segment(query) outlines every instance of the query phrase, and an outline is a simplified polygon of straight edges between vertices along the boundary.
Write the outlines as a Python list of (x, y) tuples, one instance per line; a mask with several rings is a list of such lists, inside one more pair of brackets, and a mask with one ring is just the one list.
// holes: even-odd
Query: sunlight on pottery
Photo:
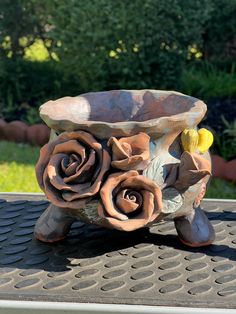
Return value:
[(204, 128), (202, 128), (198, 130), (198, 135), (199, 135), (197, 148), (201, 153), (205, 153), (212, 145), (214, 140), (213, 134), (208, 130)]
[(206, 246), (214, 241), (214, 229), (201, 209), (200, 203), (205, 194), (208, 181), (211, 175), (211, 162), (208, 150), (200, 155), (197, 150), (198, 138), (197, 126), (206, 113), (206, 105), (199, 99), (173, 91), (145, 90), (115, 90), (102, 92), (93, 92), (73, 97), (64, 97), (54, 101), (48, 101), (40, 107), (40, 116), (51, 129), (50, 141), (42, 147), (36, 167), (36, 174), (39, 185), (51, 203), (35, 225), (35, 237), (44, 242), (54, 242), (65, 238), (74, 220), (79, 219), (90, 223), (117, 230), (130, 231), (150, 226), (164, 220), (174, 219), (176, 230), (181, 241), (188, 246)]
[(193, 129), (186, 129), (182, 132), (181, 137), (181, 142), (184, 150), (190, 153), (192, 153), (196, 151), (198, 143), (198, 138), (199, 138), (197, 130)]

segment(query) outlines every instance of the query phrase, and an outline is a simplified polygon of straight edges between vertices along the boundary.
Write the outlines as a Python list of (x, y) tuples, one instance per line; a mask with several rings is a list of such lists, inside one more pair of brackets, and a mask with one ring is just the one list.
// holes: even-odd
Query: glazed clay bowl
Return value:
[[(180, 140), (180, 134), (186, 129), (195, 129), (206, 113), (206, 105), (198, 99), (174, 91), (142, 90), (116, 90), (112, 91), (87, 93), (76, 97), (64, 97), (54, 101), (48, 101), (40, 107), (40, 116), (51, 129), (51, 137), (49, 143), (42, 148), (36, 170), (38, 182), (51, 204), (38, 221), (35, 228), (35, 234), (38, 239), (48, 242), (57, 241), (65, 237), (73, 221), (77, 219), (90, 223), (124, 231), (130, 231), (157, 223), (164, 219), (174, 219), (180, 239), (186, 243), (185, 238), (189, 238), (193, 246), (213, 242), (213, 228), (198, 207), (206, 189), (206, 184), (211, 173), (211, 165), (208, 151), (202, 155), (198, 151), (191, 153), (183, 150)], [(192, 226), (196, 219), (200, 222), (204, 221), (204, 234), (193, 232)]]

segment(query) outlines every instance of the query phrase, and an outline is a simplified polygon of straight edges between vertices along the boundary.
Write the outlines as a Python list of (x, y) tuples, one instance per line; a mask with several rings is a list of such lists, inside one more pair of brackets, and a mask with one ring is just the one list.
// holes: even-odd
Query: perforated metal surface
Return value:
[(57, 244), (44, 244), (34, 239), (33, 234), (34, 223), (48, 204), (45, 200), (32, 201), (32, 200), (7, 201), (0, 199), (0, 299), (63, 301), (155, 305), (236, 308), (236, 202), (203, 201), (203, 207), (208, 211), (208, 216), (215, 228), (217, 239), (215, 243), (207, 248), (187, 248), (179, 242), (172, 222), (164, 223), (150, 229), (127, 233), (112, 231), (79, 222), (75, 222), (67, 239)]

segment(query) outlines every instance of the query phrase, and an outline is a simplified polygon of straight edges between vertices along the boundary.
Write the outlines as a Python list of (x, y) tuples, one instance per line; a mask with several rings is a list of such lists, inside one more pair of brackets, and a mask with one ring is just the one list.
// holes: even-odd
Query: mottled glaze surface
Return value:
[(40, 107), (40, 115), (49, 127), (59, 132), (77, 130), (83, 130), (93, 134), (100, 139), (107, 139), (113, 136), (119, 137), (124, 136), (134, 135), (140, 132), (147, 133), (153, 140), (166, 133), (172, 132), (175, 130), (190, 128), (196, 125), (201, 121), (207, 110), (206, 105), (201, 101), (193, 97), (172, 91), (142, 90), (115, 90), (113, 91), (88, 93), (75, 97), (64, 97), (54, 101), (49, 101)]
[[(163, 219), (175, 219), (179, 235), (186, 245), (185, 238), (191, 235), (191, 226), (203, 219), (203, 228), (209, 228), (204, 219), (204, 213), (200, 214), (195, 218), (195, 208), (198, 208), (206, 190), (206, 185), (211, 173), (211, 165), (209, 152), (201, 153), (197, 151), (190, 153), (186, 151), (181, 143), (180, 136), (185, 129), (195, 129), (206, 113), (206, 105), (198, 99), (172, 91), (141, 90), (137, 91), (119, 90), (84, 94), (77, 97), (66, 97), (53, 101), (49, 101), (40, 107), (40, 114), (42, 118), (53, 130), (50, 142), (43, 147), (36, 168), (37, 179), (41, 187), (52, 204), (39, 220), (35, 229), (36, 237), (43, 241), (53, 241), (52, 231), (55, 235), (55, 241), (64, 237), (73, 219), (78, 218), (91, 223), (126, 231), (131, 231), (142, 227), (149, 226)], [(194, 240), (191, 236), (191, 246), (197, 246), (205, 245), (206, 241), (198, 240), (205, 238), (200, 236)], [(191, 223), (178, 224), (178, 220), (184, 217)], [(211, 240), (215, 237), (210, 230)]]

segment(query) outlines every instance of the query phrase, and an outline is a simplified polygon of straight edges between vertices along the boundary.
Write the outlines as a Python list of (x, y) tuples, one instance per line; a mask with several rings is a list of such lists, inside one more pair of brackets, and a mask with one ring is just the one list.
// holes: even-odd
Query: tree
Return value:
[(47, 19), (48, 17), (45, 8), (47, 1), (27, 0), (1, 0), (0, 3), (0, 52), (2, 57), (10, 57), (14, 59), (18, 57), (23, 57), (25, 48), (29, 46), (34, 42), (36, 38), (44, 40), (47, 38)]

